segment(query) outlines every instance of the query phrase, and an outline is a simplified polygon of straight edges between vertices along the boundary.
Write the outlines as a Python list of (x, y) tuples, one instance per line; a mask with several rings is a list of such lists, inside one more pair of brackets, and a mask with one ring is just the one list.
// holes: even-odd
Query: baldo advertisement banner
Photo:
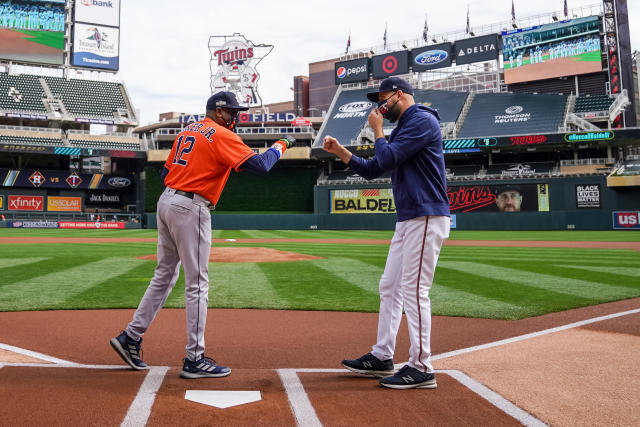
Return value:
[(392, 189), (388, 188), (382, 189), (357, 189), (331, 190), (331, 203), (330, 214), (336, 214), (386, 213), (396, 213), (392, 192)]
[(90, 23), (116, 27), (119, 27), (120, 23), (120, 0), (76, 0), (74, 7), (74, 21), (79, 22)]
[[(59, 65), (63, 63), (65, 14), (65, 0), (5, 0), (0, 2), (0, 58), (9, 61), (50, 64)], [(4, 95), (16, 103), (14, 110), (22, 110), (20, 102), (23, 96), (17, 88), (9, 83), (8, 93), (3, 88)]]
[(498, 58), (499, 47), (497, 34), (489, 35), (466, 39), (456, 41), (454, 45), (455, 58), (457, 66), (458, 65), (494, 60)]
[(371, 60), (372, 64), (372, 74), (374, 78), (385, 78), (393, 75), (406, 74), (409, 72), (409, 51), (399, 51), (386, 54), (374, 56)]
[(449, 186), (448, 191), (451, 212), (504, 212), (509, 213), (526, 211), (531, 212), (549, 212), (549, 191), (548, 184), (544, 184), (525, 184), (519, 185), (497, 184), (487, 184), (463, 186)]
[(80, 67), (86, 67), (118, 71), (119, 67), (119, 29), (115, 28), (94, 25), (80, 24), (76, 24), (74, 30), (72, 58), (72, 65)]
[(411, 57), (410, 62), (413, 72), (417, 72), (434, 69), (446, 67), (450, 66), (452, 62), (452, 47), (451, 43), (442, 43), (440, 44), (432, 45), (411, 50)]
[(369, 79), (370, 67), (368, 58), (355, 59), (357, 60), (344, 61), (335, 63), (335, 84), (338, 85), (344, 83), (348, 83), (366, 81)]
[(577, 184), (575, 185), (576, 197), (576, 209), (582, 209), (601, 208), (601, 191), (600, 184), (591, 184), (585, 185)]
[(505, 83), (509, 84), (574, 75), (597, 72), (602, 70), (601, 48), (598, 22), (599, 18), (594, 16), (540, 25), (523, 29), (518, 29), (502, 32), (502, 37)]

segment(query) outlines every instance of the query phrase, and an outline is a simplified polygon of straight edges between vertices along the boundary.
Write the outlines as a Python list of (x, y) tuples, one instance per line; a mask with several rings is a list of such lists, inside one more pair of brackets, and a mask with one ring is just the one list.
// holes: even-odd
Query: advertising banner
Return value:
[[(51, 64), (58, 65), (63, 64), (65, 15), (65, 0), (2, 0), (0, 4), (0, 58), (10, 61)], [(15, 97), (20, 96), (20, 90), (9, 83), (9, 97)]]
[(37, 188), (44, 189), (48, 188), (63, 189), (77, 189), (82, 190), (86, 189), (105, 190), (129, 190), (133, 185), (133, 177), (112, 176), (99, 173), (92, 174), (64, 171), (0, 169), (0, 182), (4, 187), (27, 188)]
[(331, 202), (330, 213), (335, 214), (380, 213), (396, 213), (392, 192), (390, 188), (382, 189), (357, 189), (331, 190), (330, 193)]
[(439, 44), (422, 47), (411, 50), (411, 55), (410, 62), (413, 72), (417, 72), (451, 66), (452, 58), (451, 43), (443, 43)]
[(481, 185), (453, 186), (448, 187), (448, 194), (451, 212), (515, 212), (528, 211), (549, 212), (549, 199), (548, 184), (520, 184), (516, 185), (502, 184), (479, 184)]
[(613, 214), (613, 229), (636, 230), (640, 230), (640, 211), (615, 211), (611, 214)]
[(575, 184), (576, 198), (576, 208), (578, 209), (601, 208), (601, 191), (600, 184), (591, 184), (585, 185)]
[(406, 74), (409, 72), (409, 51), (398, 51), (381, 55), (377, 55), (371, 58), (372, 77), (377, 78), (385, 78), (393, 75)]
[(120, 24), (120, 0), (76, 0), (74, 3), (74, 21), (118, 27)]
[(101, 222), (79, 221), (59, 221), (59, 228), (64, 229), (125, 229), (125, 222), (120, 221), (110, 222)]
[(42, 221), (24, 220), (22, 221), (9, 221), (7, 225), (10, 228), (47, 228), (49, 229), (58, 228), (58, 221)]
[(75, 24), (74, 31), (72, 51), (72, 66), (104, 69), (117, 71), (119, 68), (119, 29), (94, 25), (80, 24)]
[(92, 192), (87, 194), (87, 196), (85, 200), (85, 204), (90, 205), (118, 205), (122, 204), (122, 198), (120, 194), (114, 193), (100, 193)]
[(82, 208), (82, 197), (67, 197), (47, 196), (47, 211), (64, 212), (81, 212)]
[(0, 210), (3, 210), (4, 208), (4, 196), (0, 195)]
[(12, 195), (8, 195), (8, 210), (15, 211), (43, 211), (44, 197), (45, 196)]
[(599, 28), (597, 16), (591, 16), (520, 29), (511, 30), (502, 32), (505, 83), (509, 84), (581, 74), (597, 72), (602, 70), (601, 50)]
[(367, 81), (369, 78), (370, 69), (369, 58), (363, 58), (352, 60), (339, 62), (335, 63), (335, 84), (338, 85), (343, 83), (347, 83), (363, 81)]
[(497, 34), (483, 36), (460, 40), (456, 41), (454, 45), (455, 58), (457, 66), (458, 65), (494, 60), (498, 58), (499, 47)]

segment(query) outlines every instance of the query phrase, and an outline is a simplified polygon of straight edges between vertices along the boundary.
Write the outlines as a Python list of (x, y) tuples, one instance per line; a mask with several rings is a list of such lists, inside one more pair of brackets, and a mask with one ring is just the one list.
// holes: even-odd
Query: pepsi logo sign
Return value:
[(339, 111), (343, 113), (354, 113), (363, 111), (367, 110), (371, 108), (373, 104), (371, 102), (362, 101), (358, 102), (353, 102), (345, 104), (339, 107)]
[(109, 185), (113, 187), (125, 187), (129, 186), (132, 182), (128, 179), (123, 177), (113, 177), (107, 180), (108, 184)]
[(442, 50), (430, 50), (419, 53), (414, 59), (414, 62), (419, 65), (431, 65), (440, 63), (447, 59), (449, 55), (446, 51)]
[(344, 67), (339, 67), (337, 70), (337, 77), (341, 79), (345, 77), (347, 73), (346, 72), (346, 68)]

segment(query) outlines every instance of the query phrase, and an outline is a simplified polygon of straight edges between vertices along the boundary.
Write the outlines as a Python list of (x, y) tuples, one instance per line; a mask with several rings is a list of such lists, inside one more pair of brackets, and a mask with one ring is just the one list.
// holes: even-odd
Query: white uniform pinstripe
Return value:
[(397, 334), (401, 321), (403, 306), (406, 314), (411, 344), (409, 365), (424, 372), (434, 372), (430, 361), (431, 355), (430, 343), (431, 323), (431, 308), (429, 294), (437, 262), (443, 242), (449, 235), (451, 219), (447, 216), (424, 216), (396, 223), (396, 228), (390, 246), (385, 268), (379, 284), (380, 302), (377, 342), (373, 347), (371, 353), (380, 360), (393, 359)]

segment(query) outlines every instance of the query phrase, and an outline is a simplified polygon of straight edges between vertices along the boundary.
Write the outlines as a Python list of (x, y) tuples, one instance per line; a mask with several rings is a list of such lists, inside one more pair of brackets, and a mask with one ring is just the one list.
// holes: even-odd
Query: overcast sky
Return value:
[[(208, 48), (209, 37), (240, 33), (256, 44), (271, 44), (275, 49), (256, 66), (260, 76), (258, 89), (264, 104), (292, 100), (293, 75), (308, 75), (308, 63), (337, 57), (344, 53), (349, 32), (352, 51), (381, 45), (386, 23), (388, 44), (421, 38), (426, 13), (430, 35), (463, 30), (466, 24), (466, 9), (469, 4), (471, 27), (510, 21), (511, 0), (452, 0), (444, 1), (406, 0), (401, 2), (345, 0), (288, 0), (271, 2), (252, 0), (217, 2), (201, 0), (123, 0), (121, 4), (120, 63), (119, 78), (125, 83), (135, 108), (141, 111), (141, 124), (156, 122), (160, 112), (174, 111), (200, 114), (210, 93), (210, 54)], [(563, 0), (515, 0), (516, 18), (563, 10)], [(628, 1), (630, 22), (640, 22), (640, 5), (638, 1)], [(640, 30), (631, 25), (631, 50), (640, 50)], [(569, 8), (600, 3), (595, 0), (568, 0)]]

